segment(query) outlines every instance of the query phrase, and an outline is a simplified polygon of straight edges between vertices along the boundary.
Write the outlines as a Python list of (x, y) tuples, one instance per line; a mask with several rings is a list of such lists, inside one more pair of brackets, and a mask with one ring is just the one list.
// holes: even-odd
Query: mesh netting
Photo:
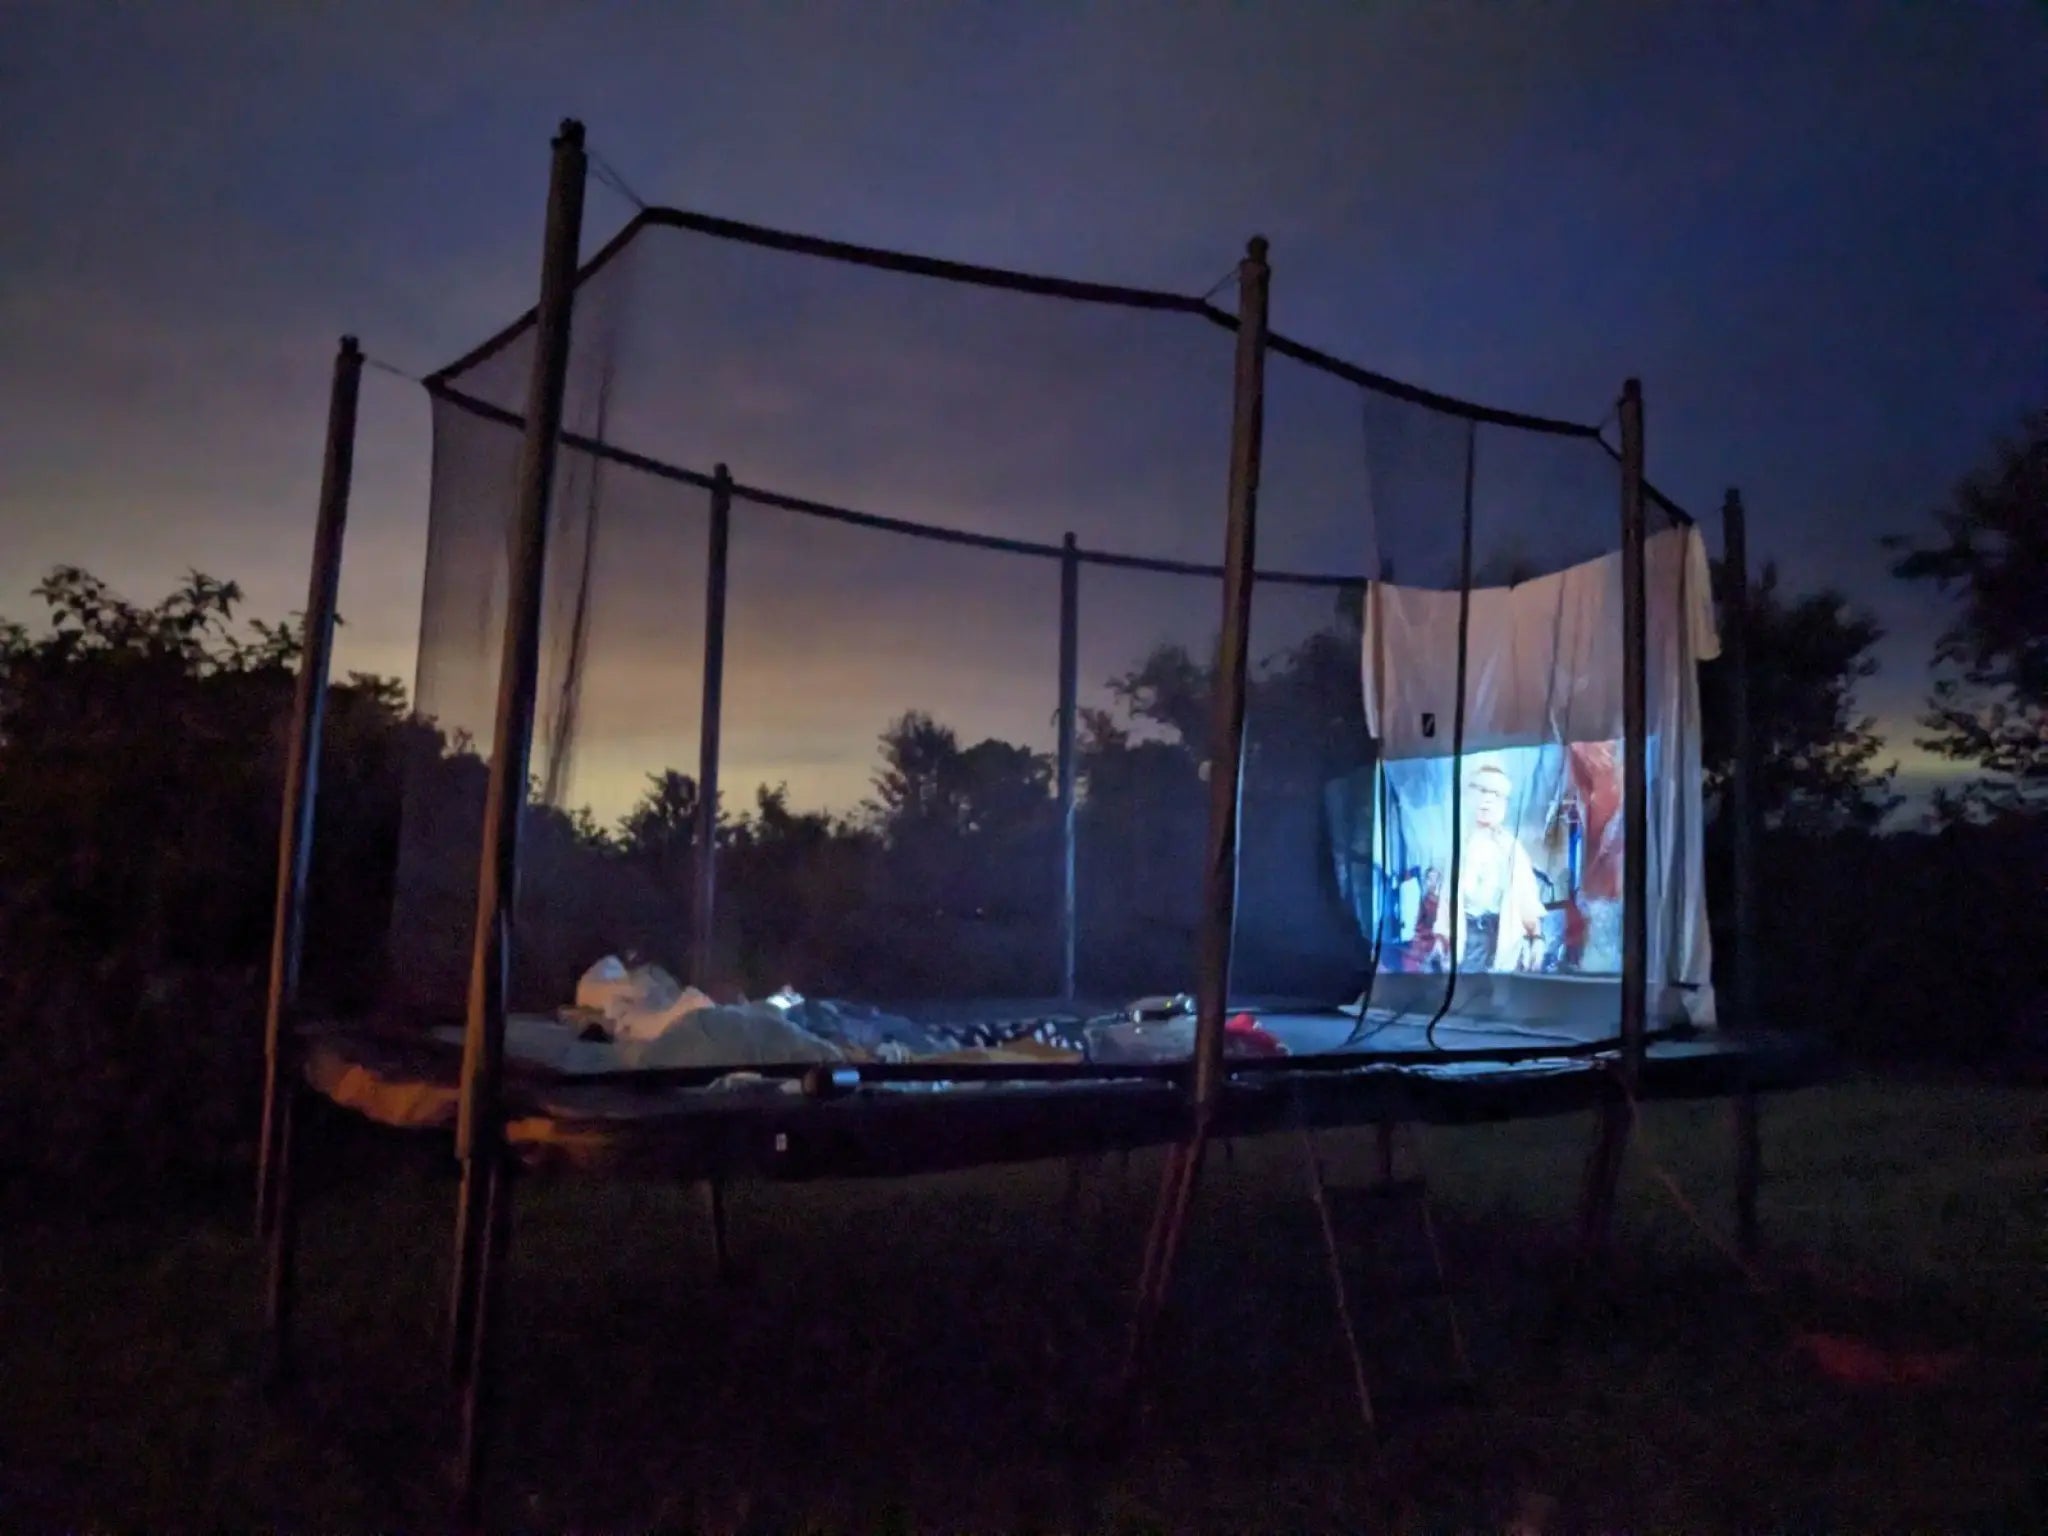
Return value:
[[(692, 980), (884, 999), (1083, 996), (1101, 1002), (1195, 987), (1236, 322), (1196, 301), (971, 272), (663, 213), (639, 218), (581, 278), (546, 568), (541, 674), (510, 1006), (552, 1009), (599, 956), (642, 957)], [(1383, 1016), (1543, 1020), (1612, 1033), (1618, 949), (1621, 712), (1620, 465), (1591, 429), (1515, 418), (1421, 395), (1276, 338), (1268, 356), (1232, 981), (1237, 994), (1340, 1001), (1368, 992)], [(448, 1019), (464, 997), (529, 352), (530, 323), (436, 377), (433, 501), (417, 692), (444, 745), (413, 766), (393, 946), (406, 1005)], [(1704, 918), (1699, 908), (1696, 660), (1711, 647), (1701, 555), (1689, 525), (1652, 503), (1648, 566), (1652, 981), (1704, 1016)], [(731, 468), (711, 942), (693, 948), (706, 855), (699, 809), (714, 467)], [(1063, 632), (1075, 656), (1072, 845), (1060, 809)]]

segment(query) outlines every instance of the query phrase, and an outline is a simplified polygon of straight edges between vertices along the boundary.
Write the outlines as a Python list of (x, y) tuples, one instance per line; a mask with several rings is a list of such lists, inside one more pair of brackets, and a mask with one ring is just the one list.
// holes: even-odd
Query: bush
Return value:
[[(0, 632), (0, 947), (9, 963), (0, 998), (0, 1163), (18, 1175), (147, 1187), (169, 1178), (216, 1173), (245, 1158), (256, 1137), (263, 1006), (275, 889), (279, 805), (298, 643), (285, 626), (232, 627), (237, 588), (197, 575), (153, 609), (134, 607), (83, 571), (60, 569), (37, 590), (52, 615), (49, 633), (33, 640), (17, 625)], [(324, 940), (307, 954), (305, 995), (357, 1000), (373, 990), (388, 900), (402, 720), (395, 685), (358, 677), (331, 690), (311, 911)]]

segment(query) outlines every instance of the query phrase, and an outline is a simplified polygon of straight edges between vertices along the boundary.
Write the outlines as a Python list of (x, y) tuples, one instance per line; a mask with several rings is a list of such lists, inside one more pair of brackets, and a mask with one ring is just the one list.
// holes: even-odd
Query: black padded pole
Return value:
[(1239, 267), (1239, 315), (1235, 367), (1234, 411), (1224, 569), (1224, 599), (1213, 696), (1208, 819), (1192, 1095), (1198, 1116), (1206, 1123), (1222, 1088), (1223, 1040), (1237, 893), (1239, 821), (1245, 730), (1248, 650), (1256, 540), (1256, 506), (1262, 445), (1264, 372), (1270, 276), (1265, 239), (1253, 238)]
[(537, 324), (512, 542), (500, 680), (479, 867), (477, 914), (463, 1055), (457, 1149), (463, 1168), (456, 1229), (456, 1258), (451, 1313), (451, 1368), (475, 1392), (474, 1340), (487, 1334), (476, 1318), (485, 1272), (484, 1219), (493, 1188), (503, 1190), (495, 1166), (502, 1156), (502, 1080), (507, 976), (512, 959), (521, 826), (530, 766), (549, 514), (564, 397), (586, 168), (582, 124), (569, 119), (554, 141)]
[(276, 1217), (279, 1162), (285, 1151), (282, 1101), (287, 1075), (295, 1069), (290, 1032), (295, 1025), (321, 743), (349, 494), (363, 353), (353, 335), (341, 339), (332, 374), (323, 471), (299, 667), (287, 746), (279, 836), (277, 881), (264, 1036), (265, 1071), (256, 1201), (258, 1232), (268, 1234)]
[(1063, 538), (1061, 570), (1057, 783), (1060, 847), (1059, 919), (1060, 931), (1060, 997), (1071, 1003), (1077, 994), (1078, 941), (1077, 839), (1078, 614), (1080, 566), (1076, 536), (1069, 531)]
[(715, 965), (719, 772), (732, 479), (726, 464), (716, 465), (710, 503), (700, 735), (691, 982), (701, 987), (710, 985)]

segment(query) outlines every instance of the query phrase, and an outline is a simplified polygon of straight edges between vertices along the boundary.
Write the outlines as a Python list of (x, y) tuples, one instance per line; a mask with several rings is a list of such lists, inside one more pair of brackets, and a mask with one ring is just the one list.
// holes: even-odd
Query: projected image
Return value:
[[(1609, 742), (1508, 748), (1462, 757), (1385, 762), (1384, 822), (1378, 860), (1380, 970), (1403, 972), (1492, 972), (1619, 974), (1622, 843), (1620, 743)], [(1453, 856), (1453, 818), (1462, 823)]]

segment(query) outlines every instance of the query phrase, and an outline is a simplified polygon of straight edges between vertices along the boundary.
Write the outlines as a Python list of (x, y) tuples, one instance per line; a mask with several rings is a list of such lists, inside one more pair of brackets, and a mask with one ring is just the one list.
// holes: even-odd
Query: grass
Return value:
[[(1611, 1286), (1562, 1326), (1553, 1314), (1588, 1123), (1581, 1118), (1422, 1134), (1463, 1323), (1487, 1389), (1482, 1405), (1392, 1425), (1377, 1459), (1364, 1448), (1297, 1142), (1275, 1137), (1211, 1162), (1170, 1320), (1156, 1410), (1120, 1456), (1104, 1454), (1089, 1404), (1115, 1355), (1158, 1168), (1154, 1154), (1092, 1176), (1068, 1231), (1060, 1228), (1063, 1167), (1042, 1165), (900, 1182), (735, 1190), (730, 1211), (739, 1278), (722, 1289), (708, 1275), (700, 1210), (691, 1190), (561, 1181), (520, 1193), (507, 1368), (509, 1407), (491, 1496), (496, 1525), (540, 1529), (1141, 1530), (1498, 1529), (1532, 1495), (1554, 1501), (1551, 1530), (2040, 1530), (2048, 1516), (2037, 1474), (2043, 1302), (2041, 1097), (2020, 1091), (1857, 1082), (1772, 1101), (1766, 1111), (1768, 1290), (1754, 1293), (1652, 1173), (1652, 1156), (1715, 1229), (1728, 1217), (1726, 1106), (1666, 1106), (1646, 1112), (1625, 1188)], [(275, 1410), (254, 1389), (259, 1261), (243, 1207), (115, 1222), (16, 1225), (0, 1258), (0, 1526), (9, 1529), (422, 1529), (445, 1525), (452, 1426), (438, 1334), (453, 1184), (425, 1149), (352, 1139), (313, 1198), (304, 1241), (303, 1383)], [(1954, 1377), (1923, 1388), (1852, 1388), (1825, 1377), (1792, 1342), (1804, 1330), (1962, 1352)], [(1362, 1178), (1373, 1154), (1370, 1134), (1328, 1138), (1334, 1162)], [(1392, 1331), (1394, 1344), (1427, 1343), (1420, 1310)]]

